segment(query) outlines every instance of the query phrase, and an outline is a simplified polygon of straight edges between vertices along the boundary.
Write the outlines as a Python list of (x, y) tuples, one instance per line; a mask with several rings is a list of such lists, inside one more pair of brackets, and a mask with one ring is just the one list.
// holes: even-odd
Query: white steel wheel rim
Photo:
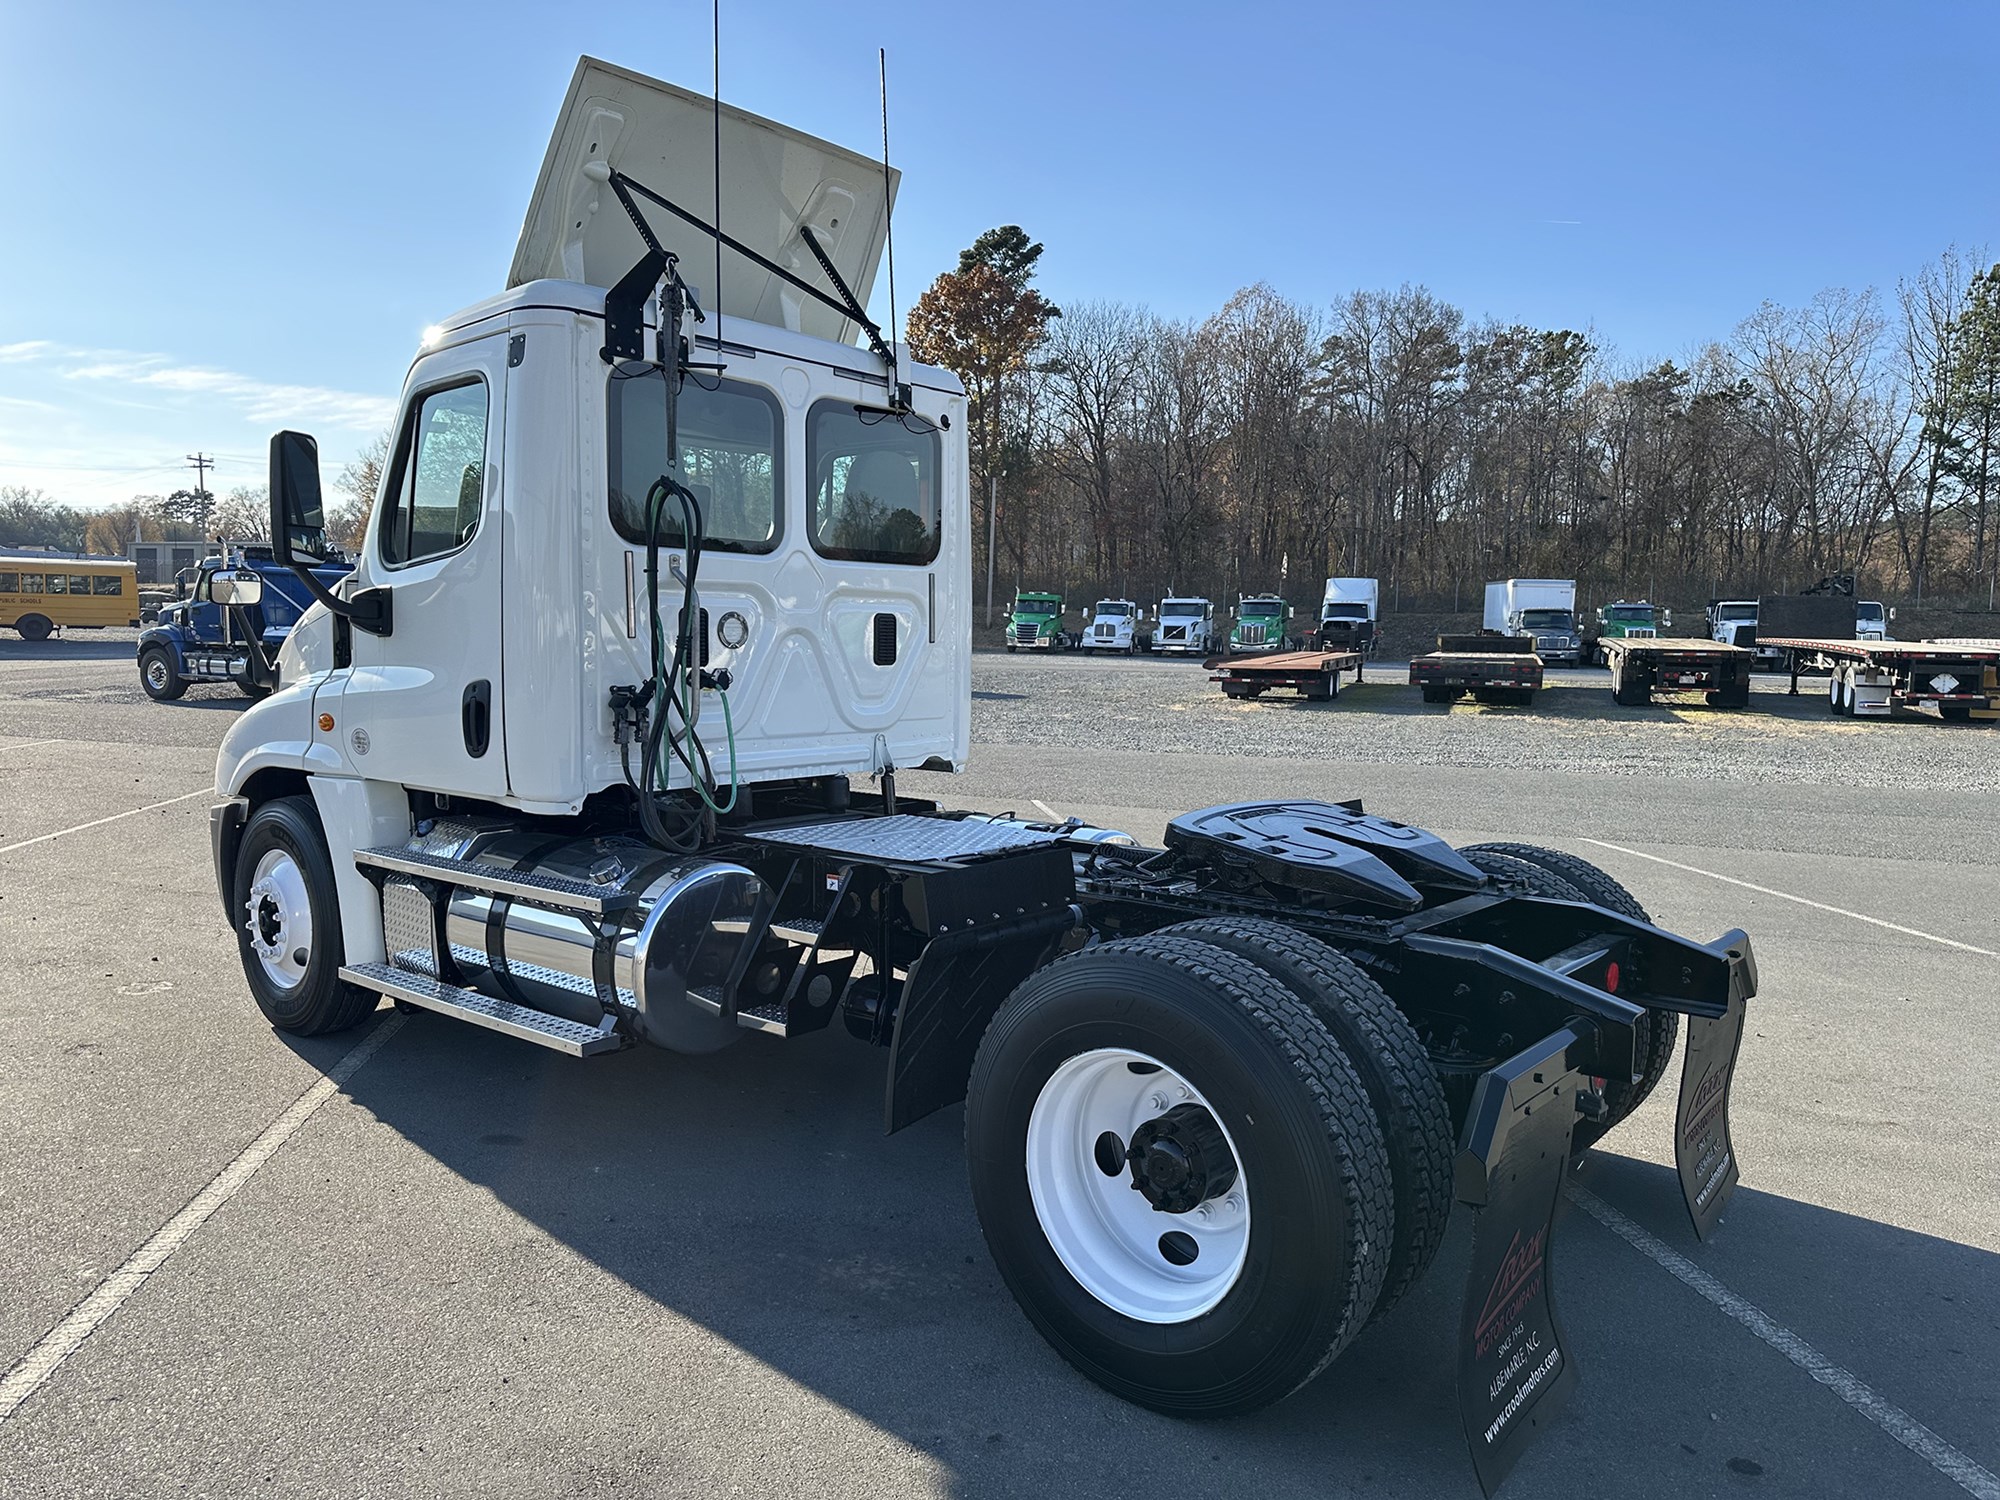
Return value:
[[(1237, 1161), (1237, 1178), (1227, 1191), (1185, 1214), (1159, 1212), (1134, 1185), (1127, 1169), (1108, 1175), (1099, 1165), (1095, 1146), (1107, 1131), (1128, 1144), (1138, 1126), (1188, 1102), (1216, 1113), (1202, 1094), (1176, 1072), (1140, 1051), (1105, 1047), (1067, 1059), (1045, 1082), (1030, 1114), (1026, 1142), (1027, 1181), (1040, 1228), (1063, 1265), (1089, 1296), (1122, 1315), (1152, 1324), (1178, 1324), (1208, 1313), (1224, 1299), (1242, 1273), (1250, 1237), (1250, 1201), (1240, 1155), (1218, 1117), (1216, 1122)], [(1198, 1252), (1188, 1264), (1175, 1264), (1161, 1249), (1162, 1238), (1173, 1231), (1188, 1236)]]
[(164, 690), (168, 684), (168, 675), (167, 664), (162, 657), (155, 655), (148, 658), (145, 670), (147, 683), (156, 690)]
[(311, 954), (313, 935), (312, 914), (304, 874), (294, 856), (284, 849), (271, 849), (260, 858), (254, 872), (246, 904), (245, 926), (251, 945), (267, 977), (278, 986), (289, 989), (303, 981)]

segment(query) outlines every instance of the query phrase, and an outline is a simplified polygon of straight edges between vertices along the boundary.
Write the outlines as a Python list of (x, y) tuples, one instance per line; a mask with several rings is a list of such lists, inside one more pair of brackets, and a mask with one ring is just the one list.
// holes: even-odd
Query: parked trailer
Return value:
[(1310, 651), (1240, 659), (1214, 658), (1205, 664), (1228, 698), (1252, 699), (1273, 688), (1289, 688), (1312, 700), (1331, 700), (1338, 696), (1341, 673), (1353, 670), (1355, 683), (1361, 683), (1364, 653)]
[(1439, 636), (1436, 652), (1413, 659), (1410, 665), (1410, 684), (1420, 686), (1425, 703), (1449, 704), (1468, 691), (1481, 703), (1526, 706), (1532, 702), (1535, 691), (1543, 686), (1544, 670), (1542, 658), (1534, 652), (1532, 638), (1483, 633), (1477, 635)]
[(1627, 706), (1647, 706), (1656, 692), (1704, 692), (1710, 707), (1735, 708), (1748, 707), (1754, 651), (1709, 639), (1604, 637), (1599, 644), (1611, 673), (1611, 689), (1615, 702)]
[(1947, 721), (2000, 720), (2000, 648), (1914, 642), (1759, 637), (1760, 645), (1785, 652), (1789, 665), (1791, 695), (1797, 695), (1800, 674), (1810, 671), (1828, 672), (1828, 707), (1834, 715), (1884, 717), (1928, 703)]
[[(1460, 1418), (1488, 1492), (1576, 1380), (1553, 1300), (1555, 1218), (1572, 1158), (1645, 1101), (1687, 1031), (1674, 1154), (1695, 1233), (1709, 1235), (1738, 1181), (1726, 1106), (1757, 967), (1740, 930), (1703, 943), (1662, 930), (1611, 876), (1569, 853), (1515, 844), (1460, 848), (1347, 803), (1245, 802), (1182, 814), (1150, 850), (1098, 828), (953, 813), (896, 792), (898, 767), (956, 773), (970, 755), (971, 609), (971, 523), (966, 393), (951, 372), (909, 361), (865, 314), (895, 180), (877, 163), (694, 94), (589, 59), (578, 67), (524, 227), (508, 290), (437, 326), (407, 374), (390, 469), (351, 582), (307, 611), (279, 660), (282, 688), (243, 713), (218, 752), (211, 834), (220, 896), (252, 996), (273, 1026), (302, 1037), (356, 1026), (385, 998), (430, 1013), (442, 1069), (460, 1023), (589, 1061), (644, 1043), (684, 1054), (782, 1046), (834, 1026), (886, 1053), (884, 1123), (894, 1131), (962, 1101), (971, 1201), (1001, 1278), (1059, 1354), (1121, 1397), (1174, 1415), (1220, 1417), (1266, 1405), (1308, 1382), (1433, 1262), (1454, 1200), (1473, 1215), (1457, 1361)], [(665, 435), (681, 445), (758, 443), (775, 481), (751, 516), (770, 553), (701, 544), (713, 516)], [(731, 341), (702, 333), (663, 234), (695, 265), (716, 137), (722, 163), (752, 163), (729, 187), (739, 266), (716, 290)], [(309, 571), (326, 532), (314, 441), (289, 432), (273, 439), (270, 494), (277, 558)], [(578, 504), (577, 461), (624, 481)], [(772, 1115), (757, 1128), (793, 1131), (808, 1151), (817, 1126)]]

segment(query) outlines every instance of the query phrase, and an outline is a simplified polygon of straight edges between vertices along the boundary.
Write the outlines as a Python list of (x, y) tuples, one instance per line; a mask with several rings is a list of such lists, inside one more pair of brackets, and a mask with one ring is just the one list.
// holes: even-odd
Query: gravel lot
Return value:
[[(579, 1063), (438, 1017), (380, 1013), (356, 1031), (301, 1042), (271, 1032), (248, 999), (209, 873), (205, 806), (215, 747), (244, 701), (226, 687), (157, 706), (139, 691), (129, 643), (103, 636), (30, 648), (0, 635), (0, 1346), (4, 1372), (316, 1090), (322, 1105), (14, 1409), (0, 1387), (0, 1495), (9, 1500), (187, 1495), (966, 1497), (1476, 1497), (1455, 1419), (1452, 1355), (1469, 1249), (1462, 1215), (1426, 1279), (1311, 1386), (1260, 1416), (1224, 1423), (1171, 1422), (1121, 1403), (1076, 1375), (1037, 1338), (993, 1272), (967, 1199), (959, 1110), (881, 1136), (883, 1057), (835, 1031), (688, 1059), (645, 1048)], [(2000, 1121), (1991, 1102), (2000, 1035), (1985, 1019), (2000, 1000), (2000, 801), (1989, 794), (2000, 729), (1830, 722), (1816, 699), (1763, 714), (1614, 710), (1600, 674), (1570, 674), (1532, 710), (1426, 709), (1409, 687), (1367, 686), (1326, 705), (1226, 704), (1193, 664), (978, 657), (972, 769), (961, 777), (906, 775), (910, 795), (1094, 818), (1151, 839), (1181, 809), (1260, 795), (1352, 796), (1453, 839), (1527, 838), (1594, 859), (1635, 889), (1662, 923), (1702, 938), (1748, 928), (1763, 970), (1738, 1073), (1733, 1120), (1745, 1178), (1716, 1240), (1693, 1242), (1671, 1173), (1671, 1089), (1593, 1151), (1578, 1181), (1615, 1217), (1570, 1211), (1558, 1228), (1555, 1282), (1581, 1380), (1504, 1493), (1650, 1496), (2000, 1495)], [(334, 1089), (326, 1075), (370, 1041), (380, 1048)]]
[(1195, 661), (981, 654), (973, 708), (974, 740), (995, 745), (1043, 745), (1369, 763), (1390, 763), (1851, 788), (1931, 787), (1958, 791), (2000, 791), (2000, 726), (1911, 717), (1887, 722), (1835, 719), (1827, 711), (1823, 679), (1806, 679), (1793, 699), (1786, 676), (1759, 676), (1749, 710), (1710, 710), (1697, 694), (1640, 709), (1613, 703), (1606, 672), (1555, 670), (1531, 707), (1486, 707), (1465, 699), (1450, 708), (1425, 704), (1407, 679), (1407, 663), (1371, 662), (1358, 688), (1349, 678), (1336, 701), (1312, 704), (1285, 692), (1243, 702), (1227, 700)]

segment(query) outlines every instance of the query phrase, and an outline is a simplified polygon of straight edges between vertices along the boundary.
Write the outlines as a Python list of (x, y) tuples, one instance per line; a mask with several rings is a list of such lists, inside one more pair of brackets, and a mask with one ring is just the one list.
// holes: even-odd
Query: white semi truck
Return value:
[(1373, 578), (1351, 577), (1330, 577), (1327, 581), (1320, 612), (1318, 643), (1321, 649), (1357, 651), (1364, 656), (1372, 655), (1375, 648), (1379, 597), (1379, 582)]
[(1575, 615), (1576, 587), (1574, 580), (1554, 579), (1511, 579), (1487, 583), (1482, 629), (1505, 636), (1523, 636), (1533, 638), (1535, 652), (1546, 662), (1580, 663), (1583, 653), (1583, 635)]
[(1213, 603), (1202, 596), (1169, 596), (1158, 601), (1151, 641), (1151, 651), (1166, 654), (1209, 655), (1217, 650)]
[[(278, 689), (238, 718), (219, 750), (211, 825), (219, 892), (253, 998), (275, 1027), (306, 1036), (360, 1024), (383, 999), (586, 1060), (644, 1043), (691, 1056), (839, 1027), (887, 1051), (885, 1121), (893, 1131), (963, 1099), (972, 1202), (1002, 1276), (1039, 1330), (1090, 1378), (1159, 1411), (1215, 1416), (1260, 1407), (1307, 1381), (1424, 1272), (1455, 1200), (1474, 1215), (1459, 1375), (1463, 1425), (1489, 1490), (1571, 1382), (1544, 1254), (1568, 1161), (1646, 1098), (1688, 1030), (1675, 1151), (1693, 1224), (1709, 1233), (1738, 1176), (1725, 1104), (1756, 965), (1740, 930), (1705, 944), (1661, 930), (1613, 879), (1573, 856), (1524, 845), (1459, 848), (1345, 802), (1243, 802), (1178, 816), (1156, 850), (1072, 822), (950, 812), (897, 788), (898, 774), (967, 764), (972, 667), (966, 399), (954, 375), (907, 361), (865, 317), (896, 179), (883, 163), (589, 58), (578, 67), (539, 177), (506, 289), (438, 322), (407, 372), (387, 468), (355, 573), (306, 612), (280, 652)], [(305, 579), (325, 544), (315, 444), (290, 431), (272, 440), (274, 550)], [(725, 246), (720, 292), (701, 306), (683, 276)], [(720, 158), (729, 225), (706, 224)]]
[(1145, 612), (1143, 607), (1127, 599), (1105, 599), (1097, 602), (1087, 616), (1080, 639), (1080, 649), (1085, 652), (1115, 652), (1123, 654), (1137, 654), (1148, 646), (1148, 637), (1143, 627)]

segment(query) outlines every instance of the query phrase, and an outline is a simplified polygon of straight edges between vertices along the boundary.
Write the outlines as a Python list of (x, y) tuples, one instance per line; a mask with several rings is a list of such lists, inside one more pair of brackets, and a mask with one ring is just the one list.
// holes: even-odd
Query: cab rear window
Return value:
[(918, 419), (901, 419), (890, 413), (829, 401), (815, 405), (808, 416), (807, 457), (811, 489), (808, 501), (808, 526), (812, 546), (821, 556), (838, 560), (923, 565), (938, 556), (941, 526), (940, 441), (935, 430), (925, 430)]

